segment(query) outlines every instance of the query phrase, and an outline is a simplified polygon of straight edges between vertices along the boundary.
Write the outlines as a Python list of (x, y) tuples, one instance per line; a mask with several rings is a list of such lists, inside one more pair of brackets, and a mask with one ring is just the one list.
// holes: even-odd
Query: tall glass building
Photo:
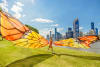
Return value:
[(94, 27), (94, 22), (91, 22), (91, 30), (92, 30), (96, 29)]
[(52, 32), (50, 30), (50, 37), (52, 37)]
[(74, 38), (80, 37), (79, 36), (79, 22), (78, 18), (76, 18), (73, 23), (73, 34)]
[(57, 38), (57, 28), (55, 28), (55, 36), (54, 34), (55, 37), (55, 41)]
[(68, 33), (67, 37), (69, 38), (73, 38), (73, 32), (71, 27), (68, 28)]
[(60, 40), (62, 38), (62, 34), (58, 32), (57, 31), (57, 36), (56, 40)]
[(98, 35), (98, 28), (95, 28), (95, 35)]

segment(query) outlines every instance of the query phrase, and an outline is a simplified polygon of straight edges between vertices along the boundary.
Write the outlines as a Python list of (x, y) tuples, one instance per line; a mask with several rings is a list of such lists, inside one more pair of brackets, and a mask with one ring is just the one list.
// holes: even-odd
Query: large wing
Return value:
[(21, 39), (14, 41), (12, 41), (16, 44), (14, 45), (22, 46), (26, 48), (38, 48), (43, 47), (48, 45), (48, 39), (47, 41), (44, 37), (33, 31), (25, 33), (24, 37)]
[(80, 39), (82, 41), (95, 41), (99, 38), (96, 36), (85, 36), (81, 37), (78, 37), (78, 39)]
[(98, 41), (98, 37), (96, 36), (85, 36), (81, 37), (78, 37), (78, 39), (79, 39), (81, 44), (85, 44), (86, 46), (90, 47), (90, 44), (96, 41), (97, 39)]
[(29, 30), (25, 25), (21, 24), (21, 22), (14, 18), (10, 16), (9, 16), (5, 13), (1, 11), (0, 10), (1, 20), (1, 28), (0, 26), (1, 30), (2, 37), (3, 37), (8, 40), (12, 40), (10, 41), (15, 40), (16, 40), (22, 37), (22, 36), (25, 32)]
[(58, 41), (56, 41), (53, 43), (57, 46), (65, 46), (77, 48), (90, 48), (84, 44), (81, 44), (74, 39), (72, 38), (67, 39)]

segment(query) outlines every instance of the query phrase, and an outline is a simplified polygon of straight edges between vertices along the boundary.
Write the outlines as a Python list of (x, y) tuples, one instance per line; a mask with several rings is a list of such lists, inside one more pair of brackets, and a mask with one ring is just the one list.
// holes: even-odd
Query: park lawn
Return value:
[(74, 50), (65, 48), (55, 47), (54, 46), (54, 50), (56, 54), (51, 55), (53, 54), (50, 53), (52, 52), (47, 50), (48, 47), (34, 49), (19, 47), (20, 46), (15, 46), (13, 43), (6, 40), (2, 40), (4, 41), (0, 41), (0, 67), (100, 67), (100, 54), (92, 53), (81, 51)]

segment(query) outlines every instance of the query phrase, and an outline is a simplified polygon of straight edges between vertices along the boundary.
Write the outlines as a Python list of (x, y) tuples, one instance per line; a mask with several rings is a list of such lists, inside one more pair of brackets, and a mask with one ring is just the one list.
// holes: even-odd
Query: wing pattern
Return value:
[(0, 17), (1, 22), (0, 27), (1, 31), (0, 29), (2, 37), (6, 39), (11, 41), (16, 40), (22, 37), (25, 32), (29, 30), (27, 27), (22, 24), (21, 23), (21, 22), (14, 18), (7, 15), (3, 12), (2, 11), (0, 12), (1, 18)]
[(65, 46), (77, 48), (88, 48), (86, 45), (82, 44), (81, 44), (74, 39), (72, 38), (67, 39), (58, 41), (56, 41), (53, 43), (57, 46)]
[(24, 34), (24, 37), (18, 40), (14, 41), (15, 45), (22, 46), (26, 48), (38, 48), (43, 47), (48, 45), (48, 40), (47, 40), (43, 37), (37, 33), (33, 31), (29, 32), (28, 32)]
[(98, 40), (98, 37), (96, 36), (85, 36), (81, 37), (78, 37), (78, 39), (79, 39), (81, 44), (85, 44), (86, 46), (90, 47), (90, 44)]

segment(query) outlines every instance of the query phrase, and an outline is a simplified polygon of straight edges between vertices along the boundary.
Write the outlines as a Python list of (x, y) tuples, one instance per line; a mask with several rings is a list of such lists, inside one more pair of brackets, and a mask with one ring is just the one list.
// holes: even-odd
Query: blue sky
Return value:
[(80, 27), (82, 31), (86, 32), (90, 30), (90, 23), (93, 21), (95, 23), (95, 27), (99, 28), (100, 30), (100, 0), (0, 0), (0, 4), (3, 9), (20, 20), (23, 24), (28, 24), (36, 28), (40, 31), (40, 34), (44, 35), (48, 34), (49, 30), (53, 30), (56, 26), (57, 27), (59, 32), (64, 33), (66, 32), (68, 27), (72, 27), (74, 19), (78, 17), (80, 23)]

